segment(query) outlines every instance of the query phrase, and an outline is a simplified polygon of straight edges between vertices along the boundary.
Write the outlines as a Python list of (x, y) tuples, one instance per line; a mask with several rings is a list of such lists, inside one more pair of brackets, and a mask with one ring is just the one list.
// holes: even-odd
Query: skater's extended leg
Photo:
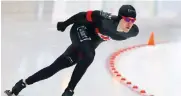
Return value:
[(42, 80), (46, 79), (52, 76), (60, 70), (67, 67), (71, 66), (70, 62), (68, 58), (64, 56), (60, 56), (60, 57), (56, 59), (56, 61), (49, 66), (46, 67), (40, 70), (31, 76), (26, 79), (25, 82), (29, 85), (39, 81)]
[[(41, 80), (47, 79), (48, 78), (52, 76), (60, 70), (71, 66), (74, 64), (75, 64), (76, 54), (75, 50), (73, 46), (70, 46), (66, 51), (66, 52), (56, 59), (51, 65), (47, 67), (42, 69), (33, 75), (27, 78), (25, 81), (28, 85), (32, 84)], [(74, 50), (74, 53), (69, 53), (72, 52), (73, 52)]]
[(64, 52), (66, 53), (64, 53), (54, 61), (51, 65), (47, 67), (42, 69), (26, 79), (25, 81), (21, 80), (15, 84), (15, 85), (12, 89), (11, 93), (17, 95), (18, 95), (21, 90), (26, 87), (26, 84), (29, 85), (39, 81), (42, 80), (46, 79), (52, 76), (60, 70), (71, 66), (75, 64), (76, 63), (78, 58), (77, 57), (77, 49), (74, 49), (76, 48), (72, 45)]

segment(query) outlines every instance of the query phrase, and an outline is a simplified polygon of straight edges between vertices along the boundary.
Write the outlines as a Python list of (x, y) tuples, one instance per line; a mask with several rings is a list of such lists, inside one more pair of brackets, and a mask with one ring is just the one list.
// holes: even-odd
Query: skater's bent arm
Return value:
[(65, 21), (63, 22), (66, 23), (67, 26), (74, 23), (84, 20), (86, 20), (86, 12), (80, 12), (72, 16)]
[(94, 23), (97, 22), (95, 23), (100, 23), (100, 20), (105, 19), (110, 19), (110, 16), (112, 16), (108, 13), (101, 11), (96, 10), (94, 11), (80, 12), (72, 16), (63, 22), (58, 22), (57, 25), (57, 30), (59, 30), (63, 31), (67, 28), (66, 27), (74, 23), (77, 23), (82, 21), (86, 21)]
[(80, 12), (76, 14), (69, 18), (69, 19), (71, 22), (70, 21), (71, 24), (74, 23), (84, 20), (86, 20), (90, 22), (94, 22), (98, 21), (102, 19), (111, 19), (111, 14), (109, 13), (97, 10), (93, 10), (95, 11)]
[(108, 13), (103, 11), (97, 10), (93, 10), (95, 11), (87, 11), (86, 16), (87, 21), (92, 22), (97, 22), (103, 19), (111, 19), (111, 13)]
[(64, 22), (65, 25), (68, 26), (71, 24), (78, 22), (87, 20), (89, 22), (96, 22), (102, 19), (110, 19), (110, 16), (112, 16), (108, 13), (102, 11), (96, 10), (93, 11), (81, 12), (80, 12), (72, 16), (65, 21)]

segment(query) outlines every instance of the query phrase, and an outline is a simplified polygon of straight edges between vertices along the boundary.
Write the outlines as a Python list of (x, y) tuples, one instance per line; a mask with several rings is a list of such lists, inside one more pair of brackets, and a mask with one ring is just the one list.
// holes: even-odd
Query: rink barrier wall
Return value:
[(109, 68), (111, 73), (119, 82), (128, 87), (128, 88), (142, 96), (154, 96), (154, 95), (147, 93), (147, 91), (143, 89), (138, 87), (138, 85), (132, 84), (132, 82), (130, 81), (125, 77), (116, 69), (115, 64), (116, 57), (124, 53), (125, 52), (138, 48), (142, 47), (149, 46), (148, 44), (140, 44), (142, 45), (137, 45), (130, 47), (121, 49), (117, 51), (112, 54), (109, 60)]

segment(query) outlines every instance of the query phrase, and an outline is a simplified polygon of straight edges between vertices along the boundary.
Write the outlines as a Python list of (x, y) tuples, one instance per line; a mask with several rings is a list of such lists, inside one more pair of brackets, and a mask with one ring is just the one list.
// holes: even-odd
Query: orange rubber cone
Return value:
[(154, 36), (154, 32), (152, 32), (149, 39), (148, 44), (149, 45), (155, 45)]

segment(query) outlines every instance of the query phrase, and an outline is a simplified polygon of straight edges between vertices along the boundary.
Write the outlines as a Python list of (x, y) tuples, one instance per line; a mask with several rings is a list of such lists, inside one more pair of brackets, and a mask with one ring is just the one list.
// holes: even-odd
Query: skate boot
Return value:
[(73, 90), (69, 89), (65, 89), (64, 94), (63, 92), (62, 96), (73, 96), (74, 93)]
[(27, 85), (23, 82), (22, 78), (20, 81), (18, 81), (12, 89), (12, 91), (8, 90), (7, 90), (4, 92), (8, 95), (6, 96), (13, 96), (13, 95), (17, 96), (21, 90), (25, 88), (26, 86)]

